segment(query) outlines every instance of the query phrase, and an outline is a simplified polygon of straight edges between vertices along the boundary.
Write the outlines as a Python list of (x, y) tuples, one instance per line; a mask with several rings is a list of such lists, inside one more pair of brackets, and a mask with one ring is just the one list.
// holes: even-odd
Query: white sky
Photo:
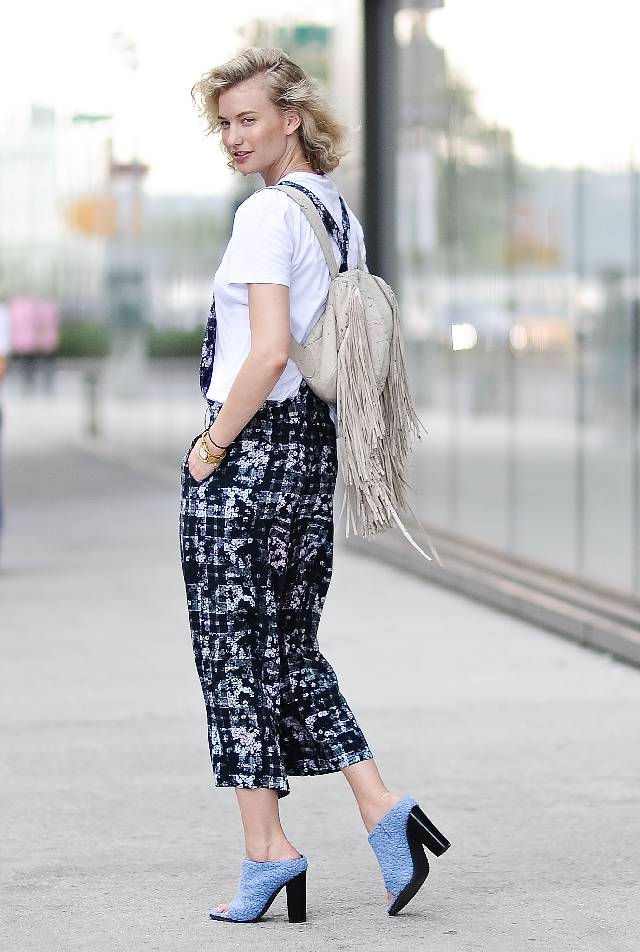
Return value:
[[(169, 5), (117, 0), (102, 4), (63, 0), (53, 4), (40, 1), (14, 5), (4, 13), (0, 42), (0, 113), (6, 115), (32, 102), (53, 105), (61, 110), (116, 113), (115, 138), (119, 158), (125, 160), (137, 140), (139, 156), (152, 166), (146, 185), (149, 191), (213, 193), (225, 190), (231, 177), (214, 137), (205, 137), (190, 98), (191, 86), (207, 68), (232, 54), (239, 40), (233, 29), (237, 20), (294, 11), (301, 17), (331, 19), (332, 0), (269, 0), (241, 0), (241, 16), (232, 14), (233, 4), (187, 0)], [(573, 165), (579, 161), (602, 168), (625, 166), (633, 143), (640, 157), (640, 113), (635, 99), (640, 28), (640, 7), (628, 0), (535, 0), (446, 0), (445, 8), (430, 14), (430, 34), (447, 52), (453, 66), (477, 89), (476, 104), (481, 114), (513, 128), (519, 156), (541, 164)], [(110, 37), (117, 29), (135, 37), (140, 62), (136, 88), (110, 48)]]
[(640, 111), (638, 103), (640, 24), (640, 5), (630, 0), (445, 0), (445, 7), (430, 14), (430, 34), (435, 42), (446, 49), (451, 61), (477, 91), (475, 103), (481, 115), (513, 128), (517, 154), (533, 163), (573, 166), (580, 162), (601, 168), (626, 166), (632, 145), (640, 159)]
[[(327, 18), (334, 4), (329, 0), (299, 0), (294, 4), (285, 0), (269, 0), (268, 8), (259, 0), (243, 0), (237, 7), (241, 13), (233, 15), (234, 4), (199, 0), (182, 0), (178, 3), (163, 4), (130, 0), (111, 0), (100, 4), (67, 0), (27, 2), (4, 12), (0, 40), (0, 115), (12, 114), (33, 101), (69, 112), (109, 113), (115, 115), (114, 132), (117, 159), (127, 160), (138, 145), (138, 157), (151, 166), (145, 185), (148, 192), (219, 193), (228, 190), (231, 175), (215, 137), (204, 135), (204, 126), (191, 102), (190, 89), (204, 71), (233, 54), (240, 42), (235, 26), (259, 16), (294, 12), (322, 20)], [(124, 69), (111, 48), (111, 35), (119, 30), (135, 38), (140, 66), (133, 82), (131, 72)]]

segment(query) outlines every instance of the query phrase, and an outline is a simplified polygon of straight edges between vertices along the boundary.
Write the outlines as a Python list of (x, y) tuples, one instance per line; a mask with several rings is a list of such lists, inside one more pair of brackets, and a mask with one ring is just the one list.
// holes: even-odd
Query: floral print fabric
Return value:
[(199, 376), (200, 388), (203, 396), (207, 401), (207, 394), (211, 380), (215, 352), (216, 332), (217, 328), (215, 308), (215, 295), (210, 306), (210, 311), (202, 343)]
[[(287, 776), (327, 773), (373, 756), (354, 716), (340, 690), (334, 669), (318, 648), (317, 630), (332, 571), (333, 547), (333, 498), (337, 473), (336, 433), (327, 407), (302, 380), (298, 394), (283, 401), (266, 401), (232, 443), (221, 466), (202, 482), (196, 482), (188, 471), (188, 452), (181, 465), (180, 547), (194, 655), (206, 707), (209, 746), (215, 786), (275, 788), (280, 798), (290, 792)], [(209, 400), (210, 417), (213, 421), (223, 404)]]

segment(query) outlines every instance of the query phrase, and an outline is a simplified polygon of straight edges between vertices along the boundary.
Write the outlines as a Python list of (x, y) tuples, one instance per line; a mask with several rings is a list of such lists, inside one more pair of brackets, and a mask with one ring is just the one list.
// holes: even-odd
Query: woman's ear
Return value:
[(286, 130), (287, 136), (301, 126), (301, 115), (296, 109), (290, 109), (285, 114)]

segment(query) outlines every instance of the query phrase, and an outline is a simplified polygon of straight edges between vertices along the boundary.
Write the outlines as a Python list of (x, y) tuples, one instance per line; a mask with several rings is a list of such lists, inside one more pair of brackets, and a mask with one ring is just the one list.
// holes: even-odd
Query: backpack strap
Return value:
[(338, 195), (342, 217), (342, 231), (338, 226), (332, 215), (314, 192), (297, 182), (283, 179), (281, 184), (291, 186), (308, 197), (318, 211), (326, 229), (336, 242), (340, 252), (341, 258), (340, 272), (348, 270), (348, 255), (350, 224), (348, 212), (342, 196)]
[(329, 235), (320, 213), (311, 199), (292, 186), (282, 184), (269, 187), (277, 188), (287, 194), (301, 207), (314, 231), (324, 254), (332, 279), (341, 271), (337, 263)]

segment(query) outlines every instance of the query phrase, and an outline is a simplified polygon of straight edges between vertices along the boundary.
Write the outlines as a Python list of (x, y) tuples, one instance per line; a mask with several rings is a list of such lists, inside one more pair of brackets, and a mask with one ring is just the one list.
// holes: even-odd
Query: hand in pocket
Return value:
[(209, 464), (204, 462), (199, 456), (197, 450), (197, 439), (192, 447), (187, 460), (187, 468), (193, 480), (198, 483), (202, 482), (208, 477), (212, 475), (218, 468), (219, 464)]

